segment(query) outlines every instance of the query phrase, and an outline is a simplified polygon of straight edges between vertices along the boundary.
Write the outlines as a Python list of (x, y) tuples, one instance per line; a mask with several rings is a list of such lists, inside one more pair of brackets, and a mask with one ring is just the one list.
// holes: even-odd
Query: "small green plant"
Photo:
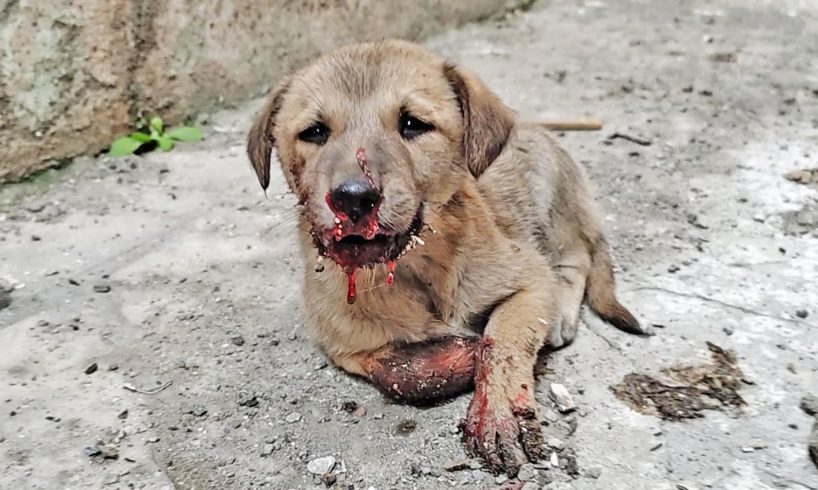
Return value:
[(174, 146), (174, 141), (192, 142), (199, 141), (203, 138), (200, 130), (194, 127), (184, 126), (180, 126), (169, 128), (165, 131), (164, 123), (160, 117), (156, 116), (151, 118), (148, 125), (149, 133), (138, 131), (133, 132), (129, 135), (118, 138), (113, 142), (109, 150), (109, 155), (117, 157), (129, 155), (134, 153), (140, 148), (147, 144), (161, 148), (164, 151), (170, 151)]

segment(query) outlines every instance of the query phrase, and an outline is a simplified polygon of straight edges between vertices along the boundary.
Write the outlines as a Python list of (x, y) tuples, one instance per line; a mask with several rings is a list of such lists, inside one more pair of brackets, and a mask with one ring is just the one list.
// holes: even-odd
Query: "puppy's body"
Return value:
[[(412, 402), (434, 401), (476, 387), (463, 429), (467, 446), (494, 467), (514, 473), (521, 463), (540, 456), (542, 441), (536, 417), (533, 369), (537, 353), (547, 341), (554, 348), (570, 342), (576, 334), (583, 298), (604, 319), (623, 329), (641, 334), (637, 321), (616, 301), (610, 258), (584, 172), (541, 127), (518, 124), (512, 112), (472, 76), (413, 44), (392, 41), (343, 48), (297, 73), (277, 89), (251, 132), (248, 149), (263, 187), (269, 178), (270, 153), (275, 145), (287, 180), (302, 204), (301, 247), (305, 262), (305, 307), (316, 340), (332, 361), (347, 371), (364, 376), (389, 395)], [(365, 218), (349, 219), (333, 196), (351, 179), (372, 188), (372, 211)], [(317, 251), (336, 261), (320, 273), (313, 270)], [(344, 289), (357, 287), (358, 294), (345, 301)]]

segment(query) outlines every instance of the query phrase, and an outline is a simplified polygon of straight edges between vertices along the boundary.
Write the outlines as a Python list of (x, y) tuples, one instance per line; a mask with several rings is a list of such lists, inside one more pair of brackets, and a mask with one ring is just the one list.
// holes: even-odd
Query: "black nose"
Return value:
[(330, 196), (332, 204), (336, 211), (341, 211), (347, 215), (352, 222), (357, 222), (363, 217), (370, 214), (378, 203), (381, 197), (380, 192), (366, 181), (360, 180), (351, 180), (343, 183), (330, 192)]

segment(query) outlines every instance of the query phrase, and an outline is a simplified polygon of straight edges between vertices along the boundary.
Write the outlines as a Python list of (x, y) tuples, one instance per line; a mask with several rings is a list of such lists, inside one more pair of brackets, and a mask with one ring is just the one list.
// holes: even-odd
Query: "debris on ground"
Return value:
[(818, 168), (814, 169), (804, 169), (792, 171), (788, 173), (783, 176), (788, 180), (798, 183), (803, 184), (818, 184)]
[(700, 365), (666, 368), (661, 371), (667, 380), (663, 381), (645, 374), (633, 373), (626, 375), (621, 383), (610, 388), (616, 396), (640, 413), (656, 415), (665, 420), (673, 421), (702, 417), (704, 410), (721, 409), (746, 405), (738, 392), (743, 376), (737, 364), (734, 354), (708, 341), (707, 345), (711, 353), (712, 361)]
[(818, 419), (813, 424), (810, 435), (808, 439), (808, 451), (810, 458), (814, 464), (818, 467)]
[(13, 291), (13, 287), (8, 286), (1, 282), (0, 283), (0, 311), (10, 306), (12, 301), (11, 292)]
[(800, 407), (807, 415), (814, 416), (818, 415), (818, 396), (812, 394), (808, 394), (803, 397), (800, 402)]
[(550, 383), (550, 396), (557, 405), (558, 410), (563, 413), (567, 413), (576, 409), (576, 404), (568, 391), (563, 384), (556, 383)]
[(317, 458), (312, 460), (307, 463), (307, 470), (311, 473), (317, 475), (324, 475), (330, 473), (334, 468), (336, 464), (336, 459), (332, 456), (328, 456)]

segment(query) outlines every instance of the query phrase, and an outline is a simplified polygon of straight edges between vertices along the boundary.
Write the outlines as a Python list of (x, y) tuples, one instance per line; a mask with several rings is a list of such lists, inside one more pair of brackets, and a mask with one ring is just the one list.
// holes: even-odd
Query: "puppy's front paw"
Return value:
[(468, 409), (466, 418), (460, 425), (467, 451), (473, 455), (484, 459), (489, 470), (496, 472), (506, 471), (510, 477), (516, 476), (521, 465), (529, 461), (535, 461), (543, 455), (543, 438), (539, 422), (536, 414), (532, 375), (524, 376), (512, 374), (516, 371), (485, 363), (487, 346), (481, 345), (478, 358), (480, 363), (475, 381), (475, 393)]

